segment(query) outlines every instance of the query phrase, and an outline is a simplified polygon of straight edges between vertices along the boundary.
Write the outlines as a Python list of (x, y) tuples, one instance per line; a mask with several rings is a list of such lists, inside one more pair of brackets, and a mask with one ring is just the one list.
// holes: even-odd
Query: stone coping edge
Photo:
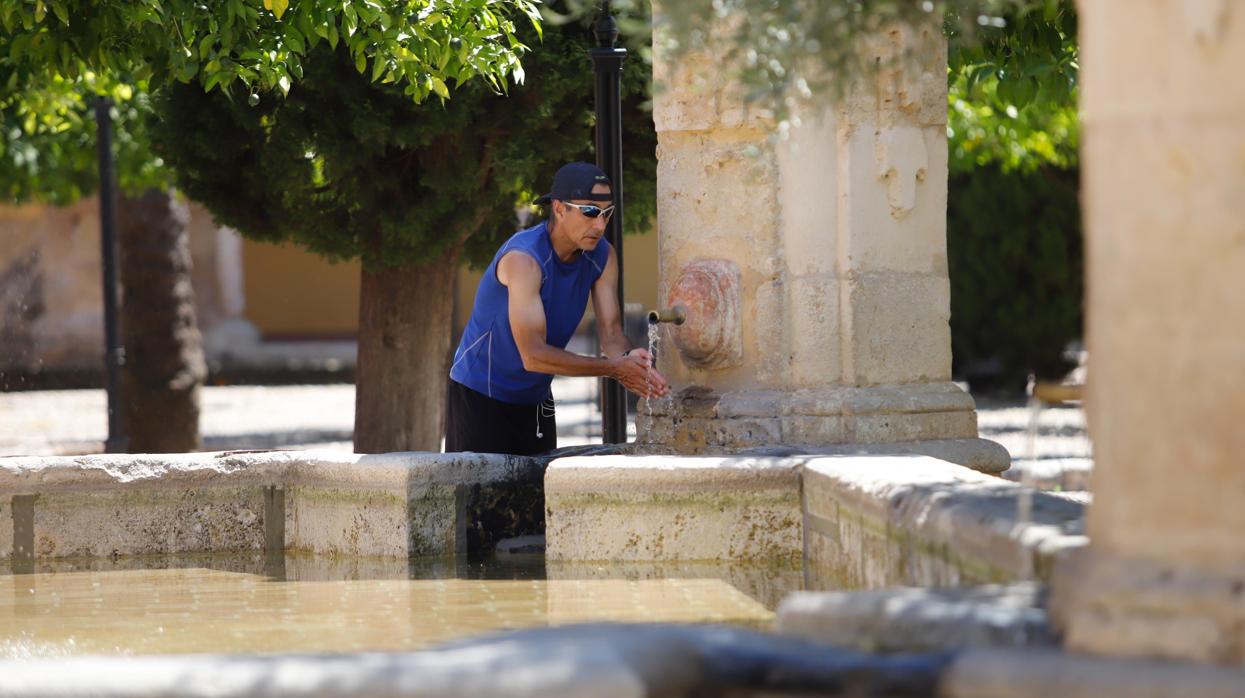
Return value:
[(651, 414), (666, 415), (676, 406), (678, 414), (711, 417), (854, 416), (893, 414), (915, 414), (975, 411), (975, 403), (972, 396), (952, 382), (938, 383), (866, 386), (835, 386), (820, 388), (807, 388), (790, 391), (767, 390), (729, 391), (719, 395), (700, 387), (684, 389), (671, 398), (658, 401), (649, 406)]
[(434, 698), (557, 698), (659, 696), (853, 695), (858, 696), (934, 695), (938, 681), (953, 658), (948, 654), (873, 656), (798, 639), (727, 627), (619, 623), (569, 626), (504, 632), (419, 652), (246, 656), (212, 655), (44, 658), (0, 661), (0, 695), (8, 698), (181, 696), (223, 698), (259, 696), (296, 696), (304, 698), (375, 696)]
[(109, 454), (69, 457), (0, 457), (0, 495), (20, 495), (139, 487), (162, 488), (184, 488), (208, 486), (347, 487), (354, 489), (399, 489), (431, 485), (456, 485), (539, 478), (548, 458), (508, 456), (495, 454), (406, 452), (369, 455), (329, 451), (281, 451), (157, 454)]
[(1103, 696), (1245, 698), (1245, 670), (1188, 663), (1119, 659), (1048, 650), (970, 649), (955, 653), (870, 655), (803, 640), (735, 629), (670, 625), (597, 624), (499, 633), (422, 652), (244, 656), (210, 655), (42, 658), (0, 661), (0, 694), (9, 698), (121, 698), (163, 695), (224, 698), (261, 695), (329, 698), (364, 695), (422, 698), (631, 696), (644, 695), (851, 695), (865, 697), (916, 695), (945, 698), (1099, 698)]
[[(1078, 502), (1039, 491), (946, 462), (923, 456), (861, 456), (812, 458), (804, 467), (806, 516), (824, 516), (815, 505), (819, 494), (824, 492), (841, 505), (865, 515), (890, 528), (905, 531), (926, 542), (947, 547), (958, 555), (979, 559), (1022, 579), (1036, 576), (1048, 579), (1056, 559), (1085, 546), (1089, 540), (1084, 534), (1085, 506)], [(1021, 520), (1026, 506), (1029, 512), (1028, 520)]]
[(748, 456), (648, 456), (600, 455), (557, 459), (550, 463), (545, 475), (547, 496), (574, 494), (677, 492), (707, 492), (727, 490), (786, 489), (798, 492), (803, 459)]
[(1245, 670), (1171, 661), (1110, 658), (1056, 651), (1026, 650), (975, 649), (960, 654), (943, 677), (938, 695), (950, 698), (1098, 698), (1105, 696), (1129, 696), (1135, 698), (1155, 698), (1171, 696), (1196, 696), (1200, 698), (1245, 698)]

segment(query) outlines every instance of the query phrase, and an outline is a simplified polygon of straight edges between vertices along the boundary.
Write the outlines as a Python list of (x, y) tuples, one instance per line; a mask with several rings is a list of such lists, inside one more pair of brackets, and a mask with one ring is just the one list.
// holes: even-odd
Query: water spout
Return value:
[(681, 305), (676, 305), (672, 308), (666, 309), (653, 310), (648, 313), (648, 323), (651, 325), (656, 325), (660, 323), (672, 323), (676, 325), (683, 325), (686, 319), (686, 309)]

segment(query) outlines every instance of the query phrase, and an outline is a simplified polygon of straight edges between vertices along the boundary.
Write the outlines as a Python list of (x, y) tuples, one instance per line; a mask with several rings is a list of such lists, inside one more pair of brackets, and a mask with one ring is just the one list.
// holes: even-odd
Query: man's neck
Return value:
[(551, 245), (555, 253), (561, 261), (565, 263), (570, 262), (577, 258), (582, 252), (575, 244), (559, 233), (555, 227), (553, 219), (551, 217), (546, 224)]

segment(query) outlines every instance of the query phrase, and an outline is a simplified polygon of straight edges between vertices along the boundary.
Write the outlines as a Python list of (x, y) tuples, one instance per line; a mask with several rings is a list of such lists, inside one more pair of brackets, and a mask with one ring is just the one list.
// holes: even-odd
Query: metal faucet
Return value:
[(682, 325), (686, 320), (686, 309), (681, 305), (676, 305), (672, 308), (666, 309), (653, 310), (648, 313), (648, 324), (655, 325), (659, 323), (672, 323), (676, 325)]

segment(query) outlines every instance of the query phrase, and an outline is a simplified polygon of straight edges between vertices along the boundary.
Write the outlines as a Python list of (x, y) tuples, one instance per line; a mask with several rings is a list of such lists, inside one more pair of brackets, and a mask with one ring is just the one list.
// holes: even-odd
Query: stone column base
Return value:
[(715, 394), (709, 389), (692, 386), (662, 400), (641, 402), (637, 419), (638, 443), (668, 446), (683, 454), (728, 453), (758, 450), (809, 453), (908, 453), (930, 455), (984, 472), (998, 473), (1010, 467), (1010, 455), (997, 443), (977, 438), (977, 418), (973, 398), (951, 382), (863, 387), (839, 386), (792, 391), (752, 390)]
[(1245, 666), (1245, 565), (1240, 561), (1225, 562), (1225, 567), (1216, 569), (1174, 562), (1165, 563), (1129, 557), (1101, 550), (1092, 543), (1087, 549), (1080, 550), (1056, 567), (1053, 583), (1052, 620), (1063, 633), (1068, 650), (1123, 657), (1160, 657), (1233, 666)]

